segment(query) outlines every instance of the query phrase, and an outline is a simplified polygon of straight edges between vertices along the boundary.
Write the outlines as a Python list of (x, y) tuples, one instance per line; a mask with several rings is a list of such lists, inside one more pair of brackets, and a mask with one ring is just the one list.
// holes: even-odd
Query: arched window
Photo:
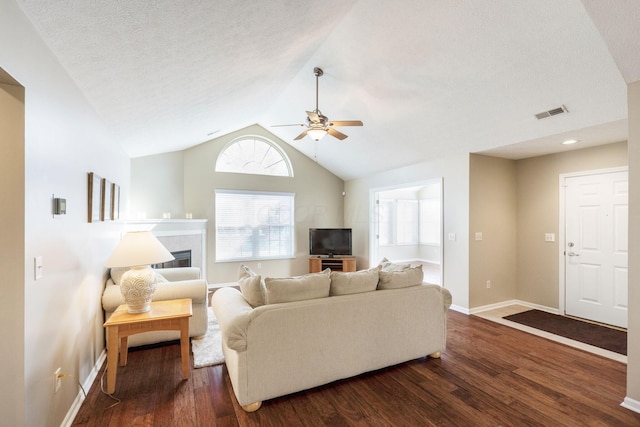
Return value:
[(283, 150), (274, 143), (266, 139), (256, 136), (246, 136), (230, 142), (221, 152), (217, 160), (215, 168), (216, 172), (230, 172), (262, 175), (285, 176), (293, 177), (293, 172), (290, 161)]

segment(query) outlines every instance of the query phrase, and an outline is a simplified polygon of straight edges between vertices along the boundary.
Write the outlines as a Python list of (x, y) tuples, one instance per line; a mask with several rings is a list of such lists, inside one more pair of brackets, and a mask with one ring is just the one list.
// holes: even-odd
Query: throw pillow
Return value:
[(155, 271), (156, 275), (156, 283), (161, 283), (168, 282), (168, 280), (161, 274), (157, 271)]
[(421, 285), (423, 281), (423, 276), (422, 265), (420, 265), (415, 267), (406, 269), (402, 271), (387, 271), (381, 270), (379, 274), (380, 278), (377, 289), (394, 289), (412, 286)]
[(111, 268), (110, 271), (110, 276), (113, 281), (116, 285), (120, 285), (122, 277), (125, 272), (129, 270), (129, 268), (127, 267), (119, 267), (115, 268)]
[(331, 271), (330, 295), (335, 296), (352, 294), (372, 291), (376, 290), (379, 279), (379, 267), (353, 272)]
[(238, 283), (242, 294), (247, 302), (253, 307), (264, 305), (264, 292), (261, 277), (254, 272), (248, 267), (244, 265), (240, 265), (238, 272)]
[(382, 271), (392, 272), (395, 271), (403, 271), (408, 269), (412, 266), (409, 264), (399, 264), (391, 262), (385, 257), (380, 261), (379, 266)]
[(330, 290), (330, 278), (331, 270), (327, 268), (323, 271), (318, 273), (312, 273), (301, 276), (286, 278), (265, 278), (264, 282), (265, 288), (265, 304), (271, 304), (298, 301), (311, 299), (328, 297)]

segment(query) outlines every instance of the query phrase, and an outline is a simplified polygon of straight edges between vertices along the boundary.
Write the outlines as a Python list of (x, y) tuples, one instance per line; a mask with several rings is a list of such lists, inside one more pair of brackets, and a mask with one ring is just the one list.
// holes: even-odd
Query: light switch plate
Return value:
[(475, 240), (478, 241), (484, 240), (483, 239), (483, 233), (481, 232), (475, 232)]
[(555, 242), (555, 234), (553, 233), (545, 233), (545, 242)]
[(43, 264), (42, 256), (38, 256), (34, 258), (34, 279), (37, 280), (41, 278), (42, 278)]

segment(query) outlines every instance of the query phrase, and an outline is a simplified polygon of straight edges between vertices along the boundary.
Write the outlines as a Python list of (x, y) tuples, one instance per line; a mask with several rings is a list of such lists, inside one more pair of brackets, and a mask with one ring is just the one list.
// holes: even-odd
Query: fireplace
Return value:
[(150, 230), (165, 247), (168, 251), (172, 253), (177, 260), (159, 265), (163, 267), (195, 267), (201, 269), (201, 277), (206, 277), (207, 273), (206, 269), (207, 265), (206, 251), (207, 245), (206, 239), (207, 235), (207, 220), (199, 219), (163, 219), (155, 220), (144, 220), (132, 221), (128, 223), (129, 229), (133, 231), (144, 230)]
[(181, 250), (179, 251), (172, 251), (171, 253), (175, 258), (174, 260), (158, 264), (155, 264), (151, 267), (156, 268), (163, 268), (186, 267), (191, 267), (191, 250)]

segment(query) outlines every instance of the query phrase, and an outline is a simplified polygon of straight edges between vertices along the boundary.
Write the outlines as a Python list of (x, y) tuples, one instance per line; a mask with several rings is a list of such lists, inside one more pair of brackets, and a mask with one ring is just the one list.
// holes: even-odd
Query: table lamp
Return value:
[(123, 274), (120, 285), (121, 291), (128, 308), (128, 313), (143, 313), (150, 310), (150, 306), (156, 287), (157, 279), (156, 274), (149, 265), (170, 261), (175, 258), (150, 231), (140, 231), (138, 232), (128, 232), (119, 243), (106, 263), (107, 268), (122, 267), (131, 267), (128, 271)]

